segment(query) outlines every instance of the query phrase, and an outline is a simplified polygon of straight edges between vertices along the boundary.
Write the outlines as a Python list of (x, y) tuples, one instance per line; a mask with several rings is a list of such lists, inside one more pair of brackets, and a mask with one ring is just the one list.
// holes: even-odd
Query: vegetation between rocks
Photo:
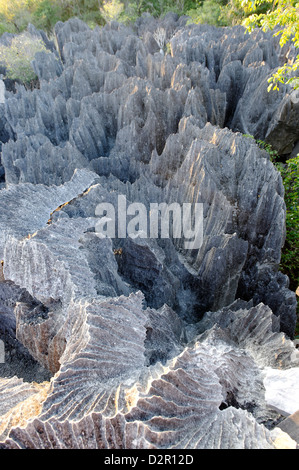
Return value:
[(0, 62), (5, 65), (6, 71), (6, 77), (12, 80), (22, 82), (27, 87), (33, 84), (37, 78), (32, 66), (32, 62), (37, 52), (47, 51), (45, 45), (41, 39), (33, 36), (26, 32), (23, 33), (12, 38), (11, 42), (6, 46), (4, 45), (0, 45)]
[[(271, 145), (266, 142), (261, 140), (256, 140), (259, 147), (267, 151), (271, 160), (280, 172), (282, 177), (285, 193), (284, 197), (286, 205), (286, 240), (282, 252), (280, 267), (281, 271), (289, 277), (291, 290), (296, 291), (299, 285), (299, 268), (298, 264), (299, 254), (299, 175), (299, 154), (295, 157), (287, 159), (286, 162), (279, 161), (279, 157), (278, 153)], [(299, 337), (299, 320), (298, 321), (296, 331), (296, 337)], [(299, 319), (299, 305), (298, 303), (297, 314)], [(253, 136), (246, 136), (253, 138)]]

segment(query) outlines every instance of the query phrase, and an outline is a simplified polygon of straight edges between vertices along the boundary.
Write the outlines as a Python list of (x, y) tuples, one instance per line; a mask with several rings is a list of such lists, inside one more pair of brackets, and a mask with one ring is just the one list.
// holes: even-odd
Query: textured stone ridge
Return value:
[(30, 419), (33, 418), (40, 413), (42, 407), (42, 403), (46, 397), (50, 384), (47, 382), (40, 384), (31, 384), (25, 383), (20, 379), (14, 377), (9, 379), (1, 378), (0, 383), (1, 408), (0, 411), (0, 439), (3, 440), (7, 437), (11, 429), (16, 426), (25, 426)]
[[(30, 27), (29, 32), (42, 38), (51, 54), (37, 54), (33, 63), (41, 87), (30, 92), (20, 85), (1, 94), (0, 235), (0, 339), (4, 341), (6, 363), (0, 365), (0, 448), (125, 448), (295, 448), (296, 443), (278, 427), (282, 414), (268, 406), (263, 381), (266, 369), (298, 370), (299, 358), (292, 340), (296, 318), (296, 295), (288, 289), (288, 278), (278, 271), (285, 234), (285, 208), (282, 180), (267, 156), (246, 133), (270, 142), (282, 153), (289, 154), (298, 141), (298, 96), (285, 86), (276, 94), (267, 94), (267, 77), (286, 60), (271, 35), (258, 32), (246, 36), (242, 28), (218, 28), (186, 24), (186, 19), (170, 14), (158, 21), (146, 15), (139, 19), (132, 29), (114, 22), (93, 30), (77, 19), (55, 25), (57, 50), (44, 34)], [(119, 238), (101, 239), (96, 232), (96, 207), (101, 201), (117, 205), (119, 195), (126, 197), (127, 203), (141, 202), (149, 209), (151, 203), (203, 203), (203, 243), (199, 249), (187, 250), (182, 239)], [(162, 54), (153, 36), (156, 29), (163, 26), (172, 52)]]
[[(94, 316), (96, 304), (85, 305), (85, 315), (89, 315), (85, 326), (89, 333), (76, 335), (84, 341), (80, 345), (75, 339), (73, 331), (69, 345), (65, 353), (64, 364), (52, 384), (52, 389), (44, 403), (40, 416), (25, 427), (14, 427), (1, 448), (170, 448), (274, 448), (276, 440), (260, 420), (272, 417), (265, 404), (261, 370), (251, 355), (253, 349), (240, 349), (227, 330), (214, 327), (183, 350), (181, 354), (168, 361), (163, 367), (160, 362), (146, 370), (142, 360), (144, 356), (144, 315), (139, 317), (140, 327), (136, 322), (134, 329), (143, 333), (129, 346), (130, 339), (129, 332), (132, 327), (126, 320), (137, 313), (134, 303), (138, 299), (130, 296), (129, 300), (120, 298), (113, 303), (106, 301), (99, 305), (102, 313), (98, 316)], [(130, 315), (121, 317), (122, 322), (108, 330), (102, 329), (106, 311), (108, 307), (111, 326), (123, 310), (123, 305), (129, 306), (131, 301)], [(280, 334), (274, 333), (271, 341), (277, 348), (285, 342)], [(241, 326), (237, 320), (231, 322), (233, 330), (238, 330)], [(109, 362), (110, 350), (117, 359)], [(128, 361), (125, 357), (130, 353), (137, 354)], [(247, 310), (242, 310), (242, 318), (246, 321)], [(290, 354), (294, 348), (289, 344), (286, 348)], [(79, 313), (76, 317), (76, 323), (82, 323)], [(112, 337), (119, 340), (113, 348)], [(258, 313), (264, 318), (262, 307)], [(258, 340), (255, 353), (259, 353)], [(122, 330), (124, 340), (119, 336)]]

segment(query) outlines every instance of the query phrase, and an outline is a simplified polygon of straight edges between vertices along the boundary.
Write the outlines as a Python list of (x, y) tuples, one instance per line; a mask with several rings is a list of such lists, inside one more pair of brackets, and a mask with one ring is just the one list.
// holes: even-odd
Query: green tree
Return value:
[[(249, 17), (245, 19), (243, 23), (250, 33), (255, 27), (261, 27), (264, 31), (275, 30), (274, 36), (280, 36), (280, 46), (282, 47), (289, 41), (293, 42), (295, 47), (299, 49), (299, 4), (297, 0), (275, 0), (271, 3), (271, 7), (264, 13), (257, 13), (256, 8), (266, 3), (261, 0), (256, 0), (252, 3), (251, 0), (243, 0), (242, 2), (252, 13)], [(269, 80), (269, 85), (268, 90), (274, 89), (279, 89), (279, 83), (291, 84), (295, 89), (299, 88), (299, 77), (295, 75), (299, 67), (299, 54), (292, 63), (286, 63), (275, 72)]]
[(221, 11), (220, 18), (227, 26), (232, 26), (243, 23), (245, 19), (254, 13), (259, 14), (266, 13), (272, 5), (273, 0), (266, 0), (258, 2), (250, 1), (249, 2), (241, 0), (229, 0), (222, 3), (225, 4), (221, 7)]

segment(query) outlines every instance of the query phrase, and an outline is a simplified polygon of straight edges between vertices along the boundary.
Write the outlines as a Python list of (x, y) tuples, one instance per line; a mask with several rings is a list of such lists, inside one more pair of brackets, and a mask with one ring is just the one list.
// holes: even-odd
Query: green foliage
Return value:
[(1, 32), (7, 31), (8, 32), (17, 33), (22, 31), (26, 29), (29, 23), (32, 22), (32, 12), (34, 8), (34, 4), (38, 1), (40, 2), (42, 0), (0, 0), (0, 16)]
[(260, 148), (266, 151), (269, 155), (272, 162), (275, 163), (279, 156), (278, 151), (273, 148), (272, 145), (262, 140), (256, 140), (257, 143)]
[[(282, 251), (281, 264), (281, 270), (290, 278), (290, 288), (298, 294), (299, 284), (299, 200), (299, 153), (297, 156), (291, 159), (287, 160), (285, 166), (281, 163), (275, 164), (281, 173), (285, 189), (286, 217), (286, 240), (285, 245)], [(299, 339), (299, 302), (297, 302), (297, 322), (295, 334)]]
[[(271, 145), (261, 140), (256, 140), (257, 145), (269, 154), (271, 160), (280, 173), (282, 177), (285, 193), (284, 197), (286, 206), (286, 240), (282, 252), (280, 267), (281, 271), (288, 275), (290, 282), (290, 288), (295, 292), (299, 284), (299, 198), (299, 154), (295, 157), (286, 161), (286, 164), (279, 161), (279, 154)], [(254, 139), (253, 135), (246, 134), (242, 134), (246, 137)]]
[(244, 18), (245, 17), (245, 13), (243, 8), (242, 8), (240, 0), (229, 0), (226, 5), (222, 5), (220, 13), (219, 18), (225, 25), (232, 25), (240, 24)]
[(53, 28), (57, 21), (65, 21), (72, 17), (76, 16), (92, 26), (98, 24), (103, 25), (105, 21), (102, 16), (99, 8), (102, 3), (100, 0), (0, 0), (0, 34), (6, 31), (16, 33), (20, 32), (26, 29), (29, 23), (33, 24), (38, 28), (45, 30), (49, 33)]
[(259, 14), (266, 13), (273, 3), (273, 0), (251, 0), (202, 0), (198, 5), (197, 7), (193, 4), (191, 8), (187, 13), (191, 18), (191, 22), (198, 23), (205, 23), (220, 26), (232, 26), (237, 24), (241, 24), (250, 16), (254, 13)]
[(104, 4), (100, 7), (100, 11), (102, 15), (106, 22), (112, 21), (113, 20), (117, 21), (124, 10), (124, 4), (119, 0), (104, 0), (103, 3)]
[(169, 41), (167, 44), (166, 42), (165, 49), (165, 54), (171, 55), (171, 45)]
[(242, 23), (248, 16), (252, 15), (253, 12), (257, 14), (265, 13), (269, 9), (272, 4), (272, 0), (268, 1), (260, 1), (236, 0), (229, 0), (221, 9), (221, 13), (220, 18), (226, 25), (231, 26)]
[(124, 8), (119, 17), (118, 21), (126, 25), (134, 24), (138, 17), (140, 16), (138, 12), (137, 2), (129, 2), (125, 8)]
[(204, 24), (208, 24), (218, 26), (224, 26), (227, 24), (225, 20), (222, 15), (222, 10), (227, 0), (206, 0), (202, 2), (198, 8), (189, 10), (187, 13), (192, 19), (188, 22), (197, 24), (199, 23)]
[(275, 164), (281, 173), (285, 190), (285, 201), (287, 210), (286, 217), (286, 242), (282, 254), (281, 266), (283, 271), (290, 277), (291, 287), (295, 290), (299, 285), (299, 215), (299, 153), (297, 156), (291, 159), (287, 160), (285, 165), (281, 163)]
[[(251, 3), (253, 12), (243, 23), (247, 28), (250, 33), (254, 28), (261, 27), (264, 31), (278, 29), (273, 36), (280, 36), (280, 46), (283, 47), (288, 41), (292, 41), (297, 49), (299, 46), (299, 4), (297, 0), (272, 0), (271, 7), (266, 13), (257, 13), (254, 9), (255, 5), (263, 4), (262, 0), (256, 0), (252, 3), (248, 0), (244, 0), (247, 4)], [(269, 84), (268, 91), (272, 90), (278, 90), (280, 83), (290, 84), (295, 89), (299, 88), (299, 79), (295, 73), (299, 67), (299, 54), (292, 64), (286, 64), (279, 68), (272, 76), (269, 80)]]
[[(0, 0), (0, 34), (5, 31), (14, 32), (21, 32), (31, 23), (49, 33), (57, 21), (64, 21), (75, 16), (81, 19), (93, 27), (97, 24), (102, 25), (114, 19), (127, 24), (134, 23), (138, 17), (147, 12), (156, 17), (162, 17), (170, 11), (183, 15), (187, 14), (191, 16), (191, 21), (219, 25), (217, 26), (231, 24), (230, 12), (237, 10), (242, 13), (241, 0), (230, 0), (232, 6), (226, 9), (224, 15), (223, 10), (228, 0)], [(240, 18), (244, 16), (238, 14)]]
[[(286, 240), (281, 255), (280, 270), (288, 276), (290, 281), (290, 289), (298, 293), (299, 287), (299, 201), (299, 154), (295, 157), (287, 160), (285, 164), (277, 160), (279, 156), (277, 151), (269, 144), (261, 140), (256, 140), (257, 144), (263, 149), (267, 151), (271, 160), (281, 174), (285, 192), (284, 198), (286, 206)], [(299, 336), (299, 302), (297, 302), (297, 322), (295, 335)]]
[(0, 46), (0, 62), (6, 66), (6, 77), (13, 80), (17, 80), (28, 86), (32, 82), (37, 78), (31, 64), (37, 52), (46, 51), (44, 43), (39, 39), (27, 33), (23, 33), (16, 36), (12, 39), (10, 46)]
[(104, 24), (105, 22), (101, 14), (98, 0), (91, 0), (89, 1), (85, 0), (35, 0), (36, 6), (32, 15), (32, 21), (35, 26), (48, 32), (52, 30), (57, 21), (66, 21), (70, 18), (76, 16), (84, 21), (92, 27), (93, 27), (97, 24)]
[(292, 65), (286, 64), (281, 67), (270, 77), (268, 81), (269, 85), (268, 87), (268, 91), (275, 90), (279, 90), (279, 83), (285, 84), (289, 84), (295, 89), (299, 89), (299, 77), (293, 75), (294, 71), (295, 73), (299, 67), (299, 55)]
[(291, 289), (295, 291), (299, 285), (299, 199), (299, 154), (295, 157), (287, 160), (285, 164), (278, 161), (278, 152), (269, 144), (263, 141), (257, 140), (258, 145), (269, 153), (271, 160), (280, 172), (282, 177), (285, 193), (284, 197), (286, 205), (286, 240), (285, 245), (282, 251), (281, 264), (281, 270), (290, 278)]
[(62, 18), (63, 14), (61, 6), (58, 2), (54, 2), (50, 0), (42, 0), (37, 6), (32, 15), (32, 21), (37, 28), (42, 29), (46, 31), (50, 31), (55, 24)]
[(155, 17), (160, 17), (171, 11), (180, 15), (186, 14), (187, 11), (198, 6), (199, 1), (195, 0), (134, 0), (128, 1), (124, 0), (124, 11), (120, 18), (125, 17), (131, 17), (133, 21), (135, 20), (144, 13), (149, 13)]
[(15, 33), (16, 31), (16, 29), (14, 25), (9, 23), (7, 23), (4, 21), (0, 21), (0, 36), (4, 33), (6, 32), (11, 33)]

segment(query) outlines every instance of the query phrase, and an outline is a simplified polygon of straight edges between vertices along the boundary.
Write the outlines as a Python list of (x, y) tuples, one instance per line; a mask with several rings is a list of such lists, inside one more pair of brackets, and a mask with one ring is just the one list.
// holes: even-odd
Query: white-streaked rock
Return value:
[(288, 434), (277, 427), (271, 431), (271, 436), (274, 442), (274, 444), (275, 448), (280, 449), (297, 449), (297, 444), (295, 440), (291, 438)]

